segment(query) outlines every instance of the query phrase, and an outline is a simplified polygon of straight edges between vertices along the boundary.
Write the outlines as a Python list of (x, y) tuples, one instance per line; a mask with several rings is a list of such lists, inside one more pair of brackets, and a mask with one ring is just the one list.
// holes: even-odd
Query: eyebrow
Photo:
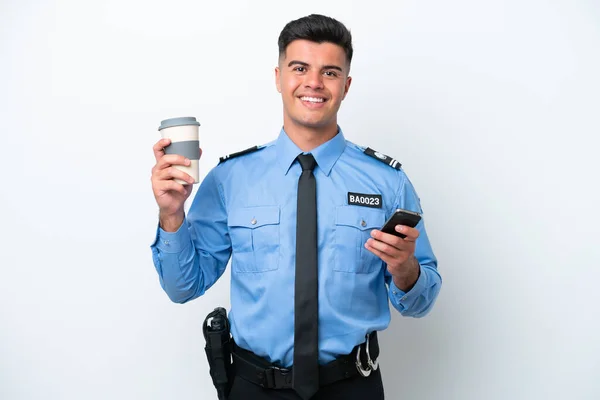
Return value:
[[(310, 65), (308, 63), (296, 60), (293, 60), (288, 63), (288, 67), (290, 67), (293, 65), (299, 65), (307, 67)], [(328, 69), (332, 69), (337, 70), (341, 72), (343, 72), (342, 68), (336, 65), (326, 65), (322, 67), (323, 70)]]

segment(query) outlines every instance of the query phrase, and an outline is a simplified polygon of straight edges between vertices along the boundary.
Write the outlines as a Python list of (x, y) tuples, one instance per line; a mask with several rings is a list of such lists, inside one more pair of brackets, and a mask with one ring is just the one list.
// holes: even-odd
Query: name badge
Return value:
[(348, 192), (348, 205), (354, 205), (375, 208), (382, 208), (382, 196), (378, 194), (364, 194), (358, 193)]

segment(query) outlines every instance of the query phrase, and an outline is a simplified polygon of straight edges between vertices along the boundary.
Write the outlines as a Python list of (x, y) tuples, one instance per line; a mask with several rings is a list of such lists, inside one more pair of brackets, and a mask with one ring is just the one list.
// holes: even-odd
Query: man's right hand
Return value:
[[(190, 175), (174, 167), (174, 165), (179, 165), (190, 166), (190, 160), (182, 156), (173, 154), (165, 155), (164, 148), (171, 143), (169, 139), (160, 139), (153, 147), (156, 163), (152, 169), (151, 179), (153, 192), (157, 203), (159, 207), (159, 222), (162, 229), (169, 232), (176, 232), (184, 221), (184, 203), (192, 192), (194, 180)], [(189, 183), (188, 185), (183, 185), (173, 179), (180, 179)]]

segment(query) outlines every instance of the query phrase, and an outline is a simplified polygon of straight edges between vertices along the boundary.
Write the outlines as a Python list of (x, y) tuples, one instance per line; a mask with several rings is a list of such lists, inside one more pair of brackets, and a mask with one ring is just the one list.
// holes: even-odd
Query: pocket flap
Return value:
[(278, 206), (261, 206), (257, 207), (249, 207), (233, 209), (229, 214), (228, 219), (228, 226), (233, 227), (244, 227), (252, 229), (267, 225), (279, 224), (280, 220), (280, 211)]
[(369, 208), (365, 207), (349, 206), (338, 206), (336, 212), (336, 225), (341, 225), (350, 226), (362, 230), (379, 229), (385, 224), (385, 214), (383, 210)]

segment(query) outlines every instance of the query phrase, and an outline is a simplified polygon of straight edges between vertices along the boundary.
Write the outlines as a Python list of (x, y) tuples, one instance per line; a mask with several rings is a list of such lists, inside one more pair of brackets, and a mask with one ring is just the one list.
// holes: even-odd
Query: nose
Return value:
[(306, 88), (317, 89), (321, 89), (324, 87), (323, 82), (323, 77), (320, 71), (316, 70), (312, 70), (305, 75), (305, 80), (304, 84)]

